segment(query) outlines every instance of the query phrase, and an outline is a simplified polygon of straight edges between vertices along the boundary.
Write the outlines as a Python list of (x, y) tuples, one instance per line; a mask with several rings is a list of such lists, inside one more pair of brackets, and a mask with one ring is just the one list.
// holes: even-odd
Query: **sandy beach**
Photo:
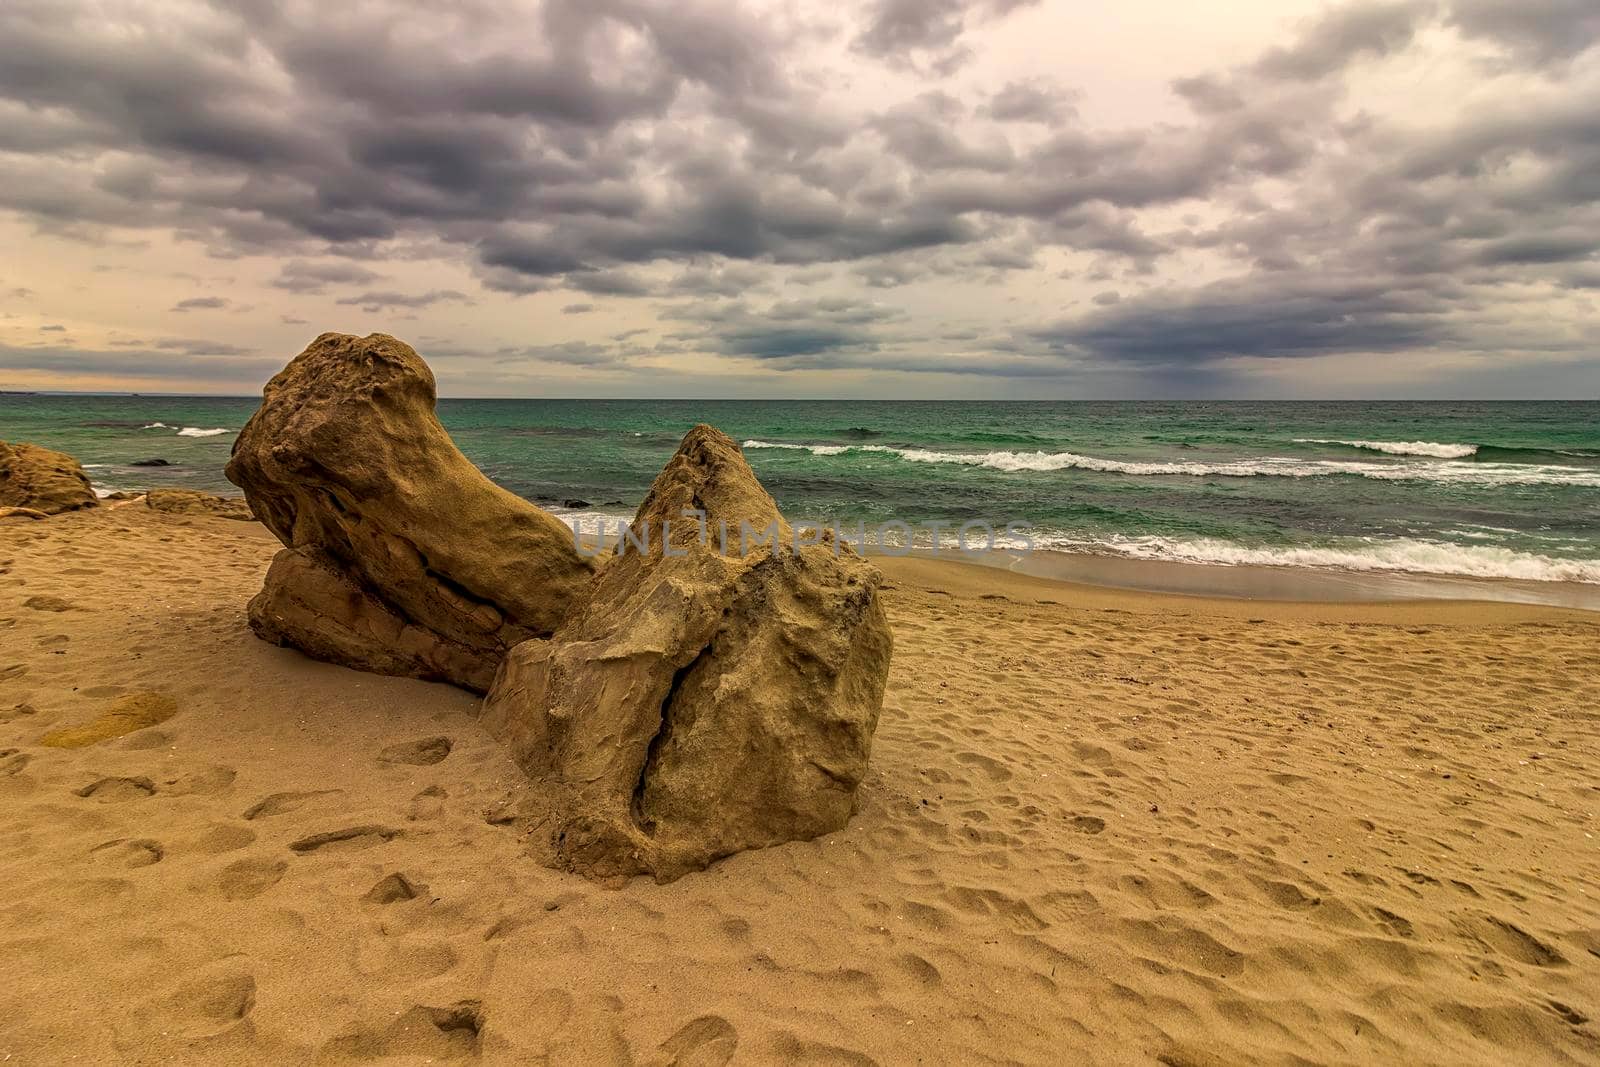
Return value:
[[(154, 512), (137, 501), (0, 528), (0, 874), (1, 1058), (13, 1062), (173, 1062), (984, 1063), (1592, 1062), (1600, 1052), (1600, 860), (1595, 833), (1600, 616), (1555, 608), (1483, 603), (1269, 604), (1096, 589), (951, 562), (881, 559), (897, 649), (859, 813), (842, 833), (735, 856), (664, 887), (639, 877), (617, 891), (537, 865), (526, 853), (539, 816), (518, 803), (524, 779), (476, 720), (479, 700), (453, 687), (356, 673), (257, 641), (243, 617), (277, 542), (256, 523)], [(142, 707), (171, 717), (115, 739), (71, 749), (40, 743), (50, 733)]]

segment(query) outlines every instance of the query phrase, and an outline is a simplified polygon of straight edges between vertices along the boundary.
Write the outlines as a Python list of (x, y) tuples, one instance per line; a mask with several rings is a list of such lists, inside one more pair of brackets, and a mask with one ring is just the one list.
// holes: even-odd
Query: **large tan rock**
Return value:
[(70, 455), (27, 443), (9, 444), (0, 440), (0, 507), (26, 509), (48, 515), (96, 506), (98, 501), (88, 477), (77, 460)]
[(509, 647), (554, 632), (592, 578), (595, 562), (577, 553), (570, 528), (550, 515), (494, 484), (461, 455), (434, 414), (435, 384), (429, 368), (407, 344), (384, 334), (362, 337), (324, 333), (265, 386), (263, 403), (237, 437), (225, 474), (242, 489), (255, 515), (287, 546), (269, 570), (264, 590), (249, 605), (251, 625), (261, 637), (323, 659), (364, 670), (441, 679), (481, 692)]
[(252, 521), (255, 517), (245, 500), (220, 496), (200, 491), (184, 489), (151, 489), (145, 495), (146, 506), (153, 510), (174, 514), (189, 514), (208, 515), (244, 521)]
[[(484, 723), (509, 744), (519, 764), (539, 785), (554, 813), (550, 843), (558, 862), (591, 877), (609, 879), (646, 872), (665, 882), (737, 851), (817, 836), (843, 827), (853, 810), (855, 791), (866, 770), (890, 659), (891, 637), (878, 596), (879, 572), (832, 539), (794, 551), (790, 530), (729, 437), (701, 425), (690, 432), (640, 508), (631, 527), (649, 549), (626, 543), (605, 567), (586, 600), (550, 640), (520, 644), (505, 658), (484, 706)], [(740, 528), (779, 531), (780, 544), (743, 545)], [(706, 538), (696, 520), (682, 515), (686, 508), (705, 512)]]

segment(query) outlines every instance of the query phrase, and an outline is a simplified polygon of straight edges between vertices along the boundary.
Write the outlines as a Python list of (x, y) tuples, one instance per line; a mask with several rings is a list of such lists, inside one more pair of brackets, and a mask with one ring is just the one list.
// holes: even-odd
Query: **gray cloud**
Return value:
[(1256, 64), (1256, 70), (1266, 77), (1305, 80), (1322, 78), (1342, 70), (1353, 61), (1362, 58), (1378, 58), (1401, 50), (1411, 42), (1422, 20), (1432, 12), (1433, 5), (1422, 0), (1399, 0), (1395, 2), (1359, 3), (1332, 9), (1313, 22), (1294, 44), (1269, 50)]
[(1029, 79), (1008, 83), (991, 97), (982, 108), (982, 115), (1000, 122), (1031, 122), (1053, 126), (1076, 116), (1075, 101), (1077, 94), (1042, 79)]
[[(1076, 87), (1036, 78), (945, 78), (1028, 0), (875, 0), (834, 28), (800, 10), (759, 14), (729, 0), (581, 0), (463, 5), (431, 14), (391, 0), (356, 5), (235, 3), (101, 5), (84, 0), (15, 0), (0, 7), (0, 207), (45, 233), (107, 242), (137, 230), (198, 243), (217, 258), (272, 257), (270, 288), (289, 294), (340, 294), (337, 304), (393, 314), (471, 301), (458, 271), (420, 292), (387, 290), (386, 260), (452, 260), (486, 291), (660, 298), (673, 346), (786, 367), (863, 366), (948, 373), (963, 359), (1029, 377), (1059, 374), (1064, 359), (1147, 368), (1240, 358), (1474, 347), (1487, 335), (1515, 350), (1560, 347), (1563, 327), (1528, 309), (1591, 292), (1600, 264), (1600, 126), (1593, 107), (1600, 11), (1591, 0), (1390, 2), (1337, 5), (1235, 69), (1174, 72), (1175, 118), (1120, 127), (1091, 123), (1076, 111)], [(1388, 108), (1350, 91), (1365, 70), (1464, 42), (1516, 90), (1469, 110)], [(939, 285), (986, 304), (1059, 285), (1065, 271), (1072, 293), (1032, 306), (1079, 310), (1043, 325), (1018, 322), (1015, 351), (993, 362), (994, 331), (946, 341), (951, 325), (925, 309), (916, 322), (860, 299), (806, 299), (841, 286), (908, 302)], [(516, 350), (507, 357), (601, 368), (668, 352), (630, 348), (614, 345)], [(209, 276), (193, 283), (238, 297), (189, 297), (172, 311), (268, 306)], [(880, 94), (831, 91), (834, 38)], [(1567, 322), (1567, 350), (1585, 352), (1584, 324)]]
[(284, 264), (280, 269), (279, 276), (270, 283), (274, 287), (295, 293), (318, 294), (325, 292), (328, 285), (369, 285), (382, 279), (382, 275), (354, 263), (346, 261), (310, 262), (296, 259)]
[(731, 356), (777, 361), (845, 350), (864, 352), (875, 350), (881, 342), (875, 327), (901, 317), (903, 313), (881, 305), (844, 298), (823, 298), (804, 300), (781, 300), (759, 308), (743, 300), (682, 305), (665, 310), (664, 317), (689, 324), (694, 328), (673, 335), (674, 339), (689, 341), (704, 350)]
[(195, 297), (182, 300), (175, 304), (170, 310), (174, 312), (186, 312), (194, 310), (206, 310), (221, 309), (227, 307), (229, 302), (226, 298), (216, 297)]
[(937, 74), (948, 74), (965, 62), (971, 55), (960, 43), (962, 36), (975, 24), (1007, 15), (1039, 0), (877, 0), (868, 8), (868, 23), (852, 44), (856, 50), (895, 64), (908, 65), (924, 62)]
[(1076, 319), (1034, 331), (1032, 336), (1056, 349), (1119, 361), (1182, 365), (1237, 356), (1304, 357), (1346, 353), (1378, 353), (1437, 346), (1453, 339), (1453, 327), (1445, 315), (1450, 301), (1423, 290), (1394, 290), (1387, 281), (1291, 278), (1275, 283), (1254, 279), (1224, 281), (1192, 290), (1156, 290), (1134, 298), (1109, 302)]
[(468, 300), (465, 294), (455, 290), (433, 290), (422, 293), (410, 294), (394, 291), (370, 291), (337, 300), (338, 305), (357, 306), (367, 313), (373, 313), (400, 308), (424, 308), (443, 302), (463, 302)]
[(215, 381), (250, 389), (282, 367), (282, 357), (254, 355), (250, 350), (224, 344), (170, 340), (151, 345), (101, 349), (61, 346), (20, 347), (0, 343), (0, 369), (85, 375), (107, 375), (131, 381), (145, 381), (177, 386), (196, 381)]
[(1600, 6), (1588, 0), (1520, 0), (1510, 3), (1499, 0), (1454, 0), (1448, 11), (1448, 20), (1467, 36), (1492, 42), (1515, 56), (1542, 64), (1569, 60), (1600, 43)]

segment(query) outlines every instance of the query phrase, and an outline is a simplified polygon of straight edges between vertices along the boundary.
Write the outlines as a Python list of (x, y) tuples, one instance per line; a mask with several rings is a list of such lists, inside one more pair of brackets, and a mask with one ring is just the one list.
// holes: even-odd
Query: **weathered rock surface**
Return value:
[(551, 635), (593, 578), (594, 562), (576, 552), (570, 527), (492, 483), (459, 452), (434, 414), (435, 384), (429, 368), (407, 344), (387, 335), (352, 336), (330, 333), (322, 335), (265, 386), (263, 404), (236, 438), (226, 476), (243, 490), (253, 512), (287, 546), (270, 568), (264, 588), (248, 607), (251, 625), (262, 638), (356, 669), (445, 680), (482, 692), (508, 648), (528, 639)]
[[(551, 843), (557, 862), (594, 878), (616, 878), (645, 872), (665, 882), (734, 852), (817, 836), (843, 827), (853, 809), (856, 788), (865, 773), (889, 664), (892, 640), (877, 593), (878, 570), (832, 539), (793, 550), (792, 532), (730, 438), (707, 426), (690, 431), (638, 510), (632, 530), (650, 540), (645, 552), (628, 543), (603, 569), (587, 598), (550, 640), (521, 643), (505, 658), (484, 707), (484, 721), (546, 793), (554, 814)], [(742, 545), (741, 526), (778, 532), (780, 544)], [(696, 520), (682, 514), (691, 509), (705, 514), (705, 541)]]
[(78, 461), (69, 455), (27, 443), (9, 444), (0, 440), (0, 507), (28, 509), (48, 515), (96, 506), (98, 501), (88, 478)]
[(179, 489), (151, 489), (145, 495), (146, 506), (157, 511), (179, 514), (202, 514), (247, 521), (254, 520), (255, 516), (244, 499), (223, 497), (195, 490)]

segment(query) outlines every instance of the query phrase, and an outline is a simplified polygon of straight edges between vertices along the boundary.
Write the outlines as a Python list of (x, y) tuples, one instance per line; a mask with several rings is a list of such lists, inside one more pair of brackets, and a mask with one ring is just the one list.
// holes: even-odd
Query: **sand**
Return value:
[[(154, 512), (136, 504), (0, 529), (0, 1062), (298, 1062), (881, 1063), (1595, 1062), (1600, 1050), (1600, 841), (1600, 614), (1508, 604), (1263, 604), (1094, 589), (936, 560), (883, 560), (897, 651), (860, 812), (843, 833), (736, 857), (664, 887), (639, 878), (614, 891), (536, 865), (524, 855), (517, 771), (475, 722), (477, 700), (454, 688), (343, 671), (254, 640), (243, 620), (275, 543), (255, 524)], [(43, 745), (47, 733), (110, 720), (132, 731), (75, 748)], [(154, 697), (175, 701), (172, 717), (138, 728)]]

